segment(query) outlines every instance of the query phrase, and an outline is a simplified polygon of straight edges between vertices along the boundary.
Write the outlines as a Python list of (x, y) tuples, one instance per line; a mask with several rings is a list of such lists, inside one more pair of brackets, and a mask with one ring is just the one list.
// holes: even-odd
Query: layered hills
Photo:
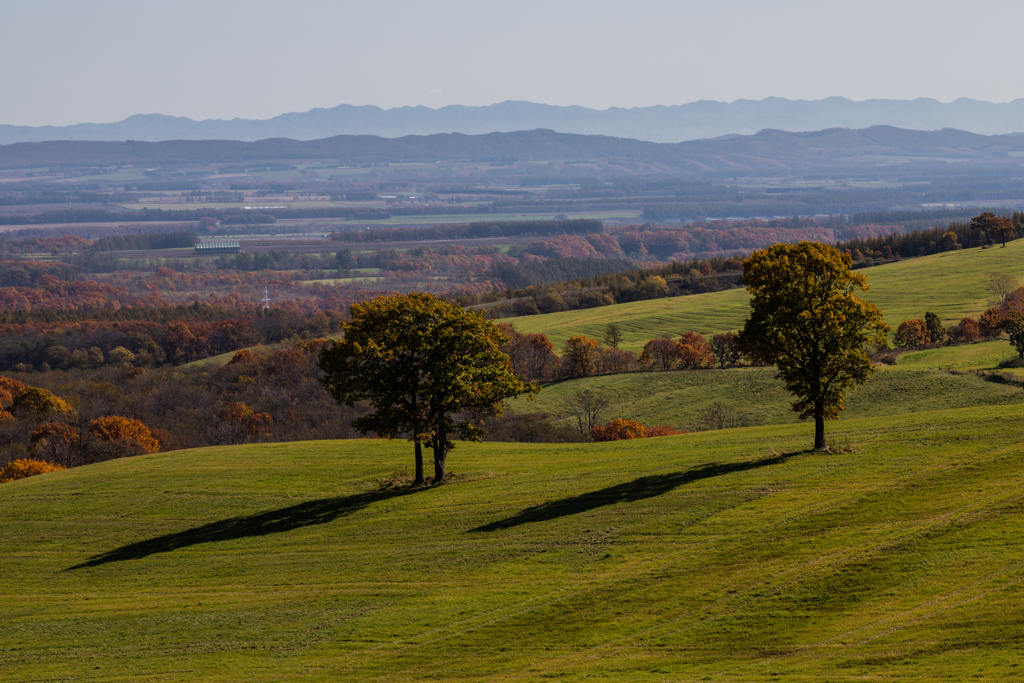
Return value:
[(201, 164), (232, 163), (271, 160), (319, 160), (343, 163), (376, 163), (467, 161), (510, 163), (525, 161), (600, 161), (624, 164), (646, 164), (693, 173), (761, 170), (774, 173), (789, 170), (879, 167), (902, 163), (947, 165), (951, 162), (1019, 168), (1024, 151), (1024, 134), (986, 136), (959, 130), (917, 131), (885, 126), (857, 130), (841, 128), (799, 133), (769, 130), (750, 135), (669, 144), (598, 135), (578, 135), (543, 129), (479, 135), (443, 134), (394, 138), (345, 135), (310, 141), (277, 138), (251, 142), (224, 140), (145, 142), (137, 141), (113, 142), (51, 141), (0, 146), (0, 168), (26, 168), (39, 166)]
[(0, 125), (0, 143), (57, 140), (114, 140), (231, 139), (251, 141), (275, 137), (309, 140), (342, 135), (374, 135), (388, 137), (442, 133), (478, 134), (544, 128), (570, 133), (610, 135), (659, 142), (675, 142), (734, 134), (750, 134), (768, 127), (793, 131), (816, 130), (834, 127), (864, 128), (882, 124), (927, 131), (952, 127), (988, 135), (1024, 131), (1024, 99), (999, 104), (964, 98), (945, 104), (932, 99), (854, 101), (837, 96), (811, 102), (772, 97), (761, 100), (738, 100), (730, 103), (704, 100), (681, 105), (597, 110), (578, 106), (556, 106), (519, 101), (507, 101), (488, 106), (402, 107), (384, 110), (378, 107), (344, 105), (283, 114), (266, 120), (196, 120), (159, 114), (135, 115), (116, 123), (82, 123), (66, 126), (22, 126)]

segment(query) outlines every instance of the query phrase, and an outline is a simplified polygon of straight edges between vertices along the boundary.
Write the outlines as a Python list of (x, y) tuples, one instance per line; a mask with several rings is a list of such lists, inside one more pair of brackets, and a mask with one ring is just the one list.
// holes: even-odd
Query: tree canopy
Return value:
[(751, 313), (738, 337), (738, 343), (743, 353), (754, 360), (775, 365), (788, 390), (798, 397), (792, 406), (802, 419), (815, 418), (815, 449), (825, 449), (824, 420), (837, 419), (845, 404), (845, 390), (865, 382), (874, 370), (864, 350), (866, 343), (884, 345), (889, 330), (878, 308), (854, 295), (855, 291), (867, 289), (865, 276), (850, 271), (852, 258), (830, 246), (812, 242), (777, 244), (765, 250), (755, 251), (744, 263), (743, 281), (751, 295)]
[(415, 483), (423, 483), (422, 443), (429, 443), (434, 453), (434, 482), (440, 482), (446, 478), (446, 454), (453, 446), (450, 435), (478, 441), (485, 434), (461, 411), (491, 408), (507, 397), (540, 391), (535, 383), (523, 383), (516, 377), (509, 359), (499, 348), (510, 340), (479, 312), (464, 311), (460, 306), (422, 293), (386, 296), (350, 306), (350, 321), (343, 323), (344, 339), (324, 349), (319, 365), (325, 373), (323, 384), (337, 401), (351, 406), (368, 400), (374, 411), (352, 422), (362, 432), (390, 438), (406, 435), (414, 442), (416, 465)]

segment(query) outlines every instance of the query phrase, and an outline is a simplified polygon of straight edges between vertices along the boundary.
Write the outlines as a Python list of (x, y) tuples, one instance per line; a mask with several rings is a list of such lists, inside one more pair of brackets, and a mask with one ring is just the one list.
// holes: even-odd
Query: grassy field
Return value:
[(459, 444), (449, 463), (458, 476), (445, 486), (414, 491), (381, 489), (378, 478), (410, 463), (409, 444), (383, 441), (320, 442), (211, 448), (120, 460), (0, 485), (1, 679), (12, 681), (339, 681), (483, 680), (762, 681), (909, 681), (1020, 680), (1024, 645), (1024, 513), (1024, 446), (1020, 441), (1021, 406), (1006, 406), (840, 421), (831, 440), (847, 445), (838, 453), (806, 453), (813, 436), (808, 425), (779, 425), (610, 444), (553, 445)]
[[(926, 311), (936, 312), (948, 326), (954, 324), (967, 314), (976, 317), (996, 301), (989, 288), (990, 274), (998, 272), (1024, 278), (1024, 240), (1016, 240), (1005, 248), (971, 249), (912, 259), (858, 271), (866, 276), (869, 288), (864, 297), (879, 306), (894, 330), (904, 319), (923, 318)], [(546, 332), (559, 349), (571, 335), (583, 334), (600, 339), (604, 328), (609, 322), (619, 322), (625, 334), (624, 348), (639, 351), (648, 340), (663, 335), (677, 336), (692, 329), (705, 335), (740, 329), (748, 312), (748, 296), (743, 289), (701, 295), (636, 302), (606, 307), (509, 319), (521, 332)]]
[(905, 353), (899, 356), (897, 364), (900, 368), (948, 368), (958, 370), (990, 370), (997, 369), (1000, 362), (1017, 357), (1015, 349), (1005, 340), (996, 340), (961, 346), (943, 347)]
[[(565, 405), (568, 395), (588, 389), (609, 399), (609, 407), (602, 421), (618, 418), (636, 419), (648, 425), (669, 424), (679, 428), (694, 428), (712, 404), (719, 403), (745, 420), (746, 425), (788, 424), (800, 421), (791, 409), (792, 397), (781, 380), (775, 379), (775, 368), (743, 368), (726, 370), (652, 372), (605, 375), (553, 383), (545, 387), (534, 400), (518, 399), (508, 403), (511, 411), (523, 413), (543, 412), (558, 418), (568, 415)], [(1018, 386), (987, 381), (977, 374), (956, 374), (923, 365), (880, 369), (865, 385), (847, 393), (848, 403), (842, 419), (895, 415), (934, 410), (992, 405), (1024, 404), (1024, 391)]]

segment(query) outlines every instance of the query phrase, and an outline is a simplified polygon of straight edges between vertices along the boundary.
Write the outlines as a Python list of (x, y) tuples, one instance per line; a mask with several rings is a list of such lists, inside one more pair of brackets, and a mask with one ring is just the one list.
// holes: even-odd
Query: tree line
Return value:
[(593, 219), (573, 219), (557, 220), (479, 222), (431, 226), (419, 228), (374, 228), (366, 230), (331, 233), (331, 240), (356, 243), (367, 242), (415, 241), (533, 235), (586, 234), (597, 234), (605, 232), (601, 221)]
[(196, 231), (177, 231), (175, 232), (167, 232), (105, 236), (97, 239), (91, 244), (91, 250), (99, 252), (109, 251), (192, 248), (200, 238)]

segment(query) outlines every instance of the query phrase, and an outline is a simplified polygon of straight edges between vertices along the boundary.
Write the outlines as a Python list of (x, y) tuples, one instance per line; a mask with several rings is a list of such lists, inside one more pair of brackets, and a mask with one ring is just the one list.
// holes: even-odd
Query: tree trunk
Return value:
[(825, 422), (823, 417), (816, 415), (815, 418), (815, 439), (814, 450), (827, 450), (827, 444), (825, 438)]
[(434, 483), (436, 484), (444, 481), (446, 477), (446, 444), (447, 442), (446, 433), (443, 426), (440, 426), (435, 436), (434, 455)]
[(414, 439), (415, 459), (415, 476), (413, 485), (422, 485), (424, 482), (424, 469), (422, 449), (420, 438)]

